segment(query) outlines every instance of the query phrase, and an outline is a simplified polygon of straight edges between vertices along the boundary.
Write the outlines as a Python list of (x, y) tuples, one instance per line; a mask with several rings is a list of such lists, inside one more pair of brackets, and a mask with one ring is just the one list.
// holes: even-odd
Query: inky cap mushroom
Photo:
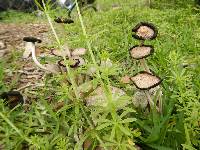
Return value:
[(72, 56), (81, 56), (86, 54), (87, 50), (84, 48), (78, 48), (74, 49), (71, 53)]
[(35, 43), (35, 42), (40, 43), (43, 41), (39, 39), (34, 37), (25, 37), (24, 36), (23, 41)]
[(51, 52), (52, 55), (63, 57), (67, 57), (71, 56), (70, 52), (69, 52), (65, 50), (60, 50), (52, 49)]
[(133, 37), (140, 40), (151, 40), (156, 38), (157, 36), (158, 31), (157, 29), (153, 24), (145, 22), (142, 22), (138, 24), (132, 29), (132, 32), (135, 32), (135, 34), (133, 34)]
[(152, 54), (154, 51), (154, 50), (153, 46), (149, 45), (144, 45), (140, 46), (136, 45), (137, 46), (133, 46), (130, 50), (130, 53), (133, 58), (136, 59), (140, 59), (145, 58)]
[(23, 41), (27, 42), (25, 44), (25, 50), (23, 54), (23, 58), (25, 59), (29, 57), (31, 53), (31, 51), (35, 51), (35, 44), (36, 42), (40, 43), (43, 41), (39, 39), (34, 37), (25, 37), (24, 36)]
[(56, 18), (53, 20), (57, 23), (59, 23), (70, 24), (75, 22), (71, 19), (67, 18), (56, 17), (58, 18)]
[(21, 92), (15, 91), (8, 91), (10, 92), (5, 92), (0, 95), (0, 98), (5, 100), (5, 102), (11, 109), (18, 105), (19, 104), (23, 104), (24, 102), (23, 96), (19, 93)]
[(131, 79), (136, 87), (141, 90), (147, 90), (157, 86), (158, 85), (163, 81), (157, 76), (145, 71), (142, 71), (140, 72), (134, 76), (132, 77), (131, 78)]
[[(85, 62), (83, 58), (76, 56), (78, 57), (71, 57), (71, 58), (73, 61), (71, 65), (69, 66), (72, 68), (76, 68), (84, 64)], [(67, 67), (66, 66), (64, 62), (64, 60), (60, 60), (59, 62), (58, 60), (58, 65), (63, 67)]]

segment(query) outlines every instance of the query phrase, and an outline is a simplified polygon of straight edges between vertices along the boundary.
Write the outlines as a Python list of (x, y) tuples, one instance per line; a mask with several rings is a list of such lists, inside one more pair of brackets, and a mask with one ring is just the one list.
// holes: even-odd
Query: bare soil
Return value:
[(45, 24), (37, 23), (31, 24), (33, 23), (27, 24), (16, 24), (12, 23), (10, 24), (4, 23), (0, 23), (0, 41), (3, 41), (7, 46), (7, 48), (8, 50), (13, 49), (21, 49), (23, 46), (23, 40), (22, 42), (23, 37), (28, 36), (33, 36), (39, 38), (43, 40), (43, 43), (45, 43), (48, 38), (48, 32), (49, 30), (47, 25)]

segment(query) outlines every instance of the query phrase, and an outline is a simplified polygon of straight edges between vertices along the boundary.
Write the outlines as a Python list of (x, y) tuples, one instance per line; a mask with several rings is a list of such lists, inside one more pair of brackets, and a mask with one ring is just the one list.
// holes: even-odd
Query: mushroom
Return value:
[(148, 90), (155, 87), (159, 85), (162, 81), (160, 78), (160, 77), (157, 76), (150, 73), (146, 71), (142, 71), (140, 72), (134, 76), (132, 77), (131, 78), (131, 82), (132, 80), (134, 84), (138, 89), (143, 90)]
[(69, 18), (64, 18), (58, 17), (53, 20), (57, 23), (59, 23), (70, 24), (75, 22), (73, 20)]
[[(135, 59), (139, 59), (140, 61), (141, 66), (143, 67), (145, 71), (142, 71), (130, 78), (131, 80), (139, 90), (144, 90), (144, 92), (138, 91), (135, 93), (138, 95), (144, 95), (144, 93), (146, 98), (147, 98), (149, 106), (154, 106), (154, 102), (151, 97), (152, 95), (149, 90), (153, 88), (153, 87), (157, 87), (162, 81), (159, 77), (153, 74), (152, 73), (149, 68), (146, 62), (145, 63), (145, 58), (152, 54), (154, 51), (154, 50), (153, 46), (149, 45), (144, 45), (145, 40), (151, 40), (156, 38), (158, 33), (157, 29), (153, 24), (145, 22), (142, 22), (138, 24), (132, 29), (132, 32), (134, 32), (133, 37), (137, 39), (141, 40), (141, 41), (140, 45), (133, 46), (130, 50), (130, 55)], [(159, 109), (157, 108), (159, 111), (162, 111), (161, 105)], [(162, 103), (160, 99), (159, 102), (160, 104)]]
[[(77, 48), (72, 51), (71, 49), (71, 51), (67, 48), (63, 49), (62, 51), (56, 50), (52, 50), (51, 53), (56, 56), (64, 57), (68, 57), (71, 62), (69, 63), (71, 63), (70, 66), (72, 68), (76, 68), (85, 64), (85, 63), (84, 59), (79, 56), (85, 55), (87, 50), (84, 48)], [(58, 60), (58, 65), (66, 71), (67, 70), (63, 68), (66, 68), (66, 66), (64, 62), (64, 59), (63, 59), (59, 61)]]
[(57, 73), (59, 69), (57, 65), (53, 65), (53, 66), (49, 64), (44, 65), (40, 64), (41, 63), (37, 60), (36, 55), (36, 48), (35, 44), (36, 42), (39, 43), (43, 42), (41, 40), (34, 37), (25, 37), (24, 36), (23, 41), (27, 42), (25, 44), (25, 54), (24, 52), (23, 58), (25, 58), (31, 54), (32, 54), (32, 58), (35, 64), (42, 69), (47, 70), (45, 71), (49, 71), (53, 73)]
[(84, 48), (77, 48), (73, 50), (68, 50), (70, 49), (63, 48), (63, 50), (57, 50), (53, 49), (51, 50), (51, 54), (55, 55), (56, 56), (65, 57), (69, 57), (69, 58), (73, 56), (82, 56), (86, 54), (87, 50)]
[(81, 56), (86, 54), (87, 50), (84, 48), (78, 48), (74, 49), (71, 53), (72, 56)]
[[(104, 92), (104, 89), (100, 86), (97, 87), (97, 88), (90, 93), (88, 97), (85, 98), (86, 104), (88, 106), (100, 106), (105, 107), (109, 104), (108, 103), (106, 99), (106, 96)], [(112, 100), (115, 101), (119, 100), (120, 97), (125, 96), (125, 92), (119, 88), (112, 86), (110, 88), (112, 95)], [(128, 102), (126, 101), (125, 103), (127, 104)], [(120, 105), (119, 108), (121, 107)]]
[(25, 59), (29, 57), (31, 54), (33, 50), (34, 52), (34, 54), (36, 49), (35, 44), (36, 42), (39, 43), (43, 42), (41, 40), (34, 37), (25, 37), (24, 36), (23, 41), (25, 41), (25, 50), (23, 54), (23, 58)]
[(154, 50), (153, 46), (149, 45), (140, 45), (142, 46), (137, 45), (135, 46), (134, 46), (130, 49), (130, 53), (132, 57), (132, 58), (137, 59), (142, 59), (147, 57), (151, 55), (154, 51)]
[(10, 92), (5, 92), (0, 95), (0, 98), (5, 100), (6, 104), (12, 109), (13, 108), (19, 104), (23, 104), (24, 102), (23, 96), (19, 93), (21, 92), (15, 91), (8, 91)]
[(60, 50), (52, 49), (51, 52), (51, 54), (56, 56), (63, 57), (71, 57), (71, 55), (69, 51), (64, 50)]
[(132, 35), (134, 36), (133, 37), (140, 40), (151, 40), (156, 38), (157, 37), (157, 33), (158, 33), (157, 29), (153, 24), (145, 22), (142, 22), (138, 24), (132, 29), (132, 32), (136, 33)]
[[(70, 67), (72, 68), (76, 68), (85, 64), (85, 63), (84, 59), (78, 56), (74, 56), (70, 58), (72, 60), (71, 63)], [(58, 60), (58, 65), (61, 67), (66, 67), (66, 66), (63, 59), (59, 61)]]

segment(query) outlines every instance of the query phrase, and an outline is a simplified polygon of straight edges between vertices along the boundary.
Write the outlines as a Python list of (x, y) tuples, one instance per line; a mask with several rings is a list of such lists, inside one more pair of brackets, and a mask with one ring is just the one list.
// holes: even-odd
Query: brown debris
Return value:
[(131, 81), (129, 76), (125, 75), (127, 76), (122, 77), (121, 80), (122, 83), (127, 84), (131, 82), (129, 81)]

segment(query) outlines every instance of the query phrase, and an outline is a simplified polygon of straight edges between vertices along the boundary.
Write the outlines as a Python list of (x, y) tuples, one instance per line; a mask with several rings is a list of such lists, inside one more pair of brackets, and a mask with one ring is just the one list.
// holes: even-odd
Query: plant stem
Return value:
[[(76, 97), (76, 99), (80, 99), (80, 97), (78, 93), (78, 89), (74, 79), (73, 74), (72, 74), (69, 66), (67, 62), (66, 57), (63, 56), (64, 62), (66, 66), (67, 72), (69, 76), (70, 81), (72, 84), (72, 88), (73, 86), (74, 93)], [(43, 5), (46, 16), (49, 23), (52, 31), (54, 35), (59, 46), (59, 49), (62, 50), (63, 50), (61, 44), (61, 43), (54, 28), (50, 17), (47, 10), (46, 6), (44, 2), (44, 0), (42, 0)], [(67, 46), (65, 45), (67, 47), (65, 47), (69, 54), (69, 50)]]
[[(90, 42), (89, 41), (89, 40), (86, 30), (85, 26), (83, 22), (83, 19), (81, 14), (80, 9), (78, 5), (78, 1), (76, 0), (75, 1), (77, 10), (79, 19), (80, 21), (83, 33), (86, 39), (86, 42), (90, 55), (93, 62), (93, 63), (97, 69), (97, 77), (99, 78), (101, 85), (104, 90), (105, 93), (107, 93), (107, 89), (104, 86), (108, 87), (109, 94), (106, 94), (107, 100), (108, 98), (108, 101), (109, 105), (112, 101), (112, 95), (110, 99), (110, 95), (109, 97), (110, 93), (112, 94), (110, 90), (110, 87), (106, 86), (103, 81), (101, 77), (99, 69), (93, 53)], [(102, 140), (101, 139), (97, 134), (96, 136), (98, 141), (103, 145), (104, 145)], [(113, 111), (111, 112), (112, 116), (116, 116), (112, 113), (115, 113), (115, 111)], [(91, 127), (92, 129), (93, 127), (92, 123), (89, 123), (89, 124)], [(106, 150), (108, 149), (104, 146), (103, 146), (105, 150)], [(86, 116), (87, 121), (90, 121), (87, 118)]]
[[(95, 65), (96, 68), (98, 68), (98, 66), (93, 53), (90, 42), (89, 41), (89, 40), (86, 30), (83, 20), (80, 10), (79, 6), (78, 5), (78, 1), (76, 0), (75, 1), (78, 14), (82, 29), (84, 35), (86, 39), (86, 43), (91, 57), (94, 65)], [(104, 91), (106, 94), (107, 100), (108, 98), (108, 103), (110, 104), (112, 100), (112, 96), (109, 96), (113, 94), (112, 93), (110, 89), (110, 87), (109, 87), (105, 84), (104, 83), (101, 77), (99, 69), (97, 69), (96, 74), (97, 72), (97, 77), (99, 78), (101, 85), (104, 90)], [(104, 87), (104, 86), (108, 87), (106, 90)], [(113, 116), (115, 116), (114, 114)]]
[[(0, 115), (7, 123), (8, 124), (17, 132), (20, 137), (21, 137), (26, 141), (31, 144), (32, 144), (32, 141), (22, 133), (21, 132), (8, 118), (3, 114), (0, 112)], [(38, 146), (38, 145), (37, 144), (37, 146)]]

